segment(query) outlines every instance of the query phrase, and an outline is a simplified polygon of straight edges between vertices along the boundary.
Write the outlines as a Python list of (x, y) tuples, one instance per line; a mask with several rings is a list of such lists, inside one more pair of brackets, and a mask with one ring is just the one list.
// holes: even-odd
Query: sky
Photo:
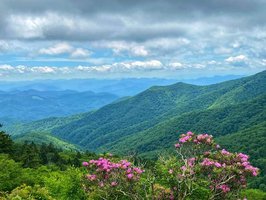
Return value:
[(230, 74), (243, 75), (253, 74), (266, 69), (266, 0), (260, 0), (133, 0), (22, 0), (0, 0), (0, 80), (15, 80), (89, 78), (107, 79), (111, 78), (146, 77), (173, 78), (178, 79)]

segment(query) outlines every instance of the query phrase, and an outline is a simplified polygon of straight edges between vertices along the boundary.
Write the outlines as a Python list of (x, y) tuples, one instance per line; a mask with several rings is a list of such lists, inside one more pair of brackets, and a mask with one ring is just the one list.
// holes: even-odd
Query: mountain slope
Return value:
[(201, 111), (196, 111), (184, 114), (164, 121), (151, 128), (127, 137), (112, 143), (103, 145), (101, 150), (107, 150), (118, 153), (122, 150), (122, 152), (134, 152), (143, 153), (151, 155), (154, 150), (171, 148), (178, 138), (178, 135), (189, 130), (200, 133), (208, 133), (217, 137), (237, 132), (266, 121), (266, 94), (251, 101), (239, 104), (218, 108), (214, 108)]
[[(95, 112), (87, 114), (81, 119), (61, 127), (53, 129), (51, 133), (92, 150), (99, 150), (107, 144), (114, 144), (125, 139), (131, 135), (135, 135), (141, 132), (153, 127), (157, 124), (174, 117), (178, 117), (186, 113), (201, 111), (206, 111), (206, 117), (214, 109), (226, 108), (228, 106), (246, 102), (249, 101), (266, 93), (266, 71), (248, 77), (209, 86), (198, 86), (181, 83), (162, 87), (153, 87), (133, 97), (103, 107)], [(132, 141), (129, 140), (128, 147), (132, 147)], [(210, 123), (206, 125), (212, 126)], [(157, 134), (149, 136), (152, 137)]]
[(30, 133), (18, 135), (13, 137), (14, 141), (20, 143), (29, 142), (33, 142), (40, 145), (44, 143), (46, 144), (50, 144), (51, 143), (57, 148), (65, 150), (70, 150), (74, 151), (79, 150), (81, 149), (75, 145), (71, 144), (56, 137), (48, 133), (42, 132), (37, 132), (39, 133), (33, 132), (35, 133)]

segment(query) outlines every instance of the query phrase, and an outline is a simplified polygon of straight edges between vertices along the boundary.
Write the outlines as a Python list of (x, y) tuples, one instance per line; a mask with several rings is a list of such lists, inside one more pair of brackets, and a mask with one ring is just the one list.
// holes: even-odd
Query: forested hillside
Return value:
[[(105, 106), (95, 112), (86, 114), (82, 118), (51, 130), (53, 134), (91, 150), (100, 150), (104, 147), (115, 150), (115, 148), (120, 149), (120, 153), (126, 153), (127, 149), (136, 147), (130, 137), (144, 141), (141, 131), (147, 131), (151, 128), (159, 130), (150, 134), (153, 136), (148, 137), (148, 143), (155, 138), (164, 135), (164, 141), (168, 139), (172, 132), (165, 131), (161, 128), (157, 129), (160, 124), (169, 123), (176, 119), (180, 119), (179, 123), (174, 121), (168, 128), (177, 131), (184, 131), (192, 128), (196, 131), (204, 131), (213, 134), (218, 133), (223, 135), (235, 132), (254, 124), (257, 120), (261, 121), (265, 120), (265, 113), (266, 71), (249, 77), (208, 86), (198, 86), (181, 83), (162, 87), (153, 87), (131, 98)], [(127, 148), (122, 150), (119, 147), (119, 141), (128, 141), (128, 143), (123, 142)], [(157, 145), (156, 140), (154, 144), (157, 148), (163, 147)], [(216, 131), (215, 128), (216, 124), (220, 126)], [(193, 121), (197, 121), (196, 125)], [(143, 153), (146, 150), (142, 149)], [(139, 138), (136, 136), (140, 134)], [(198, 120), (195, 120), (196, 116)]]
[[(160, 87), (153, 87), (135, 96), (119, 100), (94, 111), (64, 118), (51, 118), (29, 123), (8, 127), (8, 129), (12, 135), (17, 135), (23, 139), (31, 138), (34, 140), (38, 140), (33, 137), (36, 131), (40, 137), (40, 132), (45, 132), (45, 138), (47, 133), (88, 150), (99, 152), (112, 152), (120, 155), (124, 154), (136, 154), (146, 158), (156, 158), (161, 152), (172, 151), (171, 148), (177, 136), (189, 130), (196, 132), (202, 132), (214, 135), (224, 146), (233, 151), (242, 151), (253, 155), (252, 162), (261, 167), (262, 173), (261, 177), (252, 182), (256, 187), (264, 188), (265, 181), (262, 178), (265, 174), (266, 169), (262, 166), (265, 162), (265, 151), (266, 141), (264, 128), (266, 119), (266, 70), (255, 75), (248, 77), (207, 86), (198, 86), (182, 83), (177, 83), (173, 85)], [(259, 143), (261, 148), (257, 148)], [(246, 144), (244, 147), (240, 144)]]

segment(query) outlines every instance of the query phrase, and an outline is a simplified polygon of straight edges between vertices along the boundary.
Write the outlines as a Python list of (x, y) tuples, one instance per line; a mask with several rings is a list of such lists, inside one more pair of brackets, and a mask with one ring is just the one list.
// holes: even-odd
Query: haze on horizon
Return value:
[(266, 1), (260, 0), (210, 0), (188, 0), (184, 1), (164, 0), (137, 0), (133, 1), (127, 0), (90, 0), (86, 1), (56, 0), (23, 0), (19, 1), (13, 0), (1, 0), (0, 5), (0, 80), (64, 79), (77, 78), (98, 78), (102, 79), (151, 77), (179, 79), (231, 74), (236, 75), (249, 75), (266, 69)]

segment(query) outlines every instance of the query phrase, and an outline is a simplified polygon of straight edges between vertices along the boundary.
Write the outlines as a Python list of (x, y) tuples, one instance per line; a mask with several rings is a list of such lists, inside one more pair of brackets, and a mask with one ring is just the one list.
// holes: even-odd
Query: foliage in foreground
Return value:
[(85, 191), (94, 199), (236, 199), (241, 197), (241, 190), (247, 187), (247, 178), (253, 176), (257, 176), (259, 172), (258, 168), (252, 166), (249, 161), (249, 156), (242, 153), (230, 153), (224, 149), (220, 149), (219, 145), (215, 143), (211, 135), (205, 134), (196, 135), (190, 131), (186, 134), (182, 134), (177, 144), (175, 145), (177, 155), (169, 158), (161, 158), (156, 164), (155, 172), (145, 174), (142, 169), (133, 166), (130, 162), (123, 160), (115, 162), (110, 159), (102, 158), (82, 163), (89, 170), (85, 177)]
[[(148, 164), (144, 162), (136, 162), (135, 158), (122, 159), (110, 154), (97, 155), (88, 153), (79, 153), (59, 150), (50, 145), (35, 145), (34, 143), (16, 144), (4, 132), (0, 132), (0, 199), (3, 200), (38, 200), (70, 200), (103, 199), (194, 199), (202, 200), (213, 199), (265, 199), (265, 193), (259, 190), (250, 189), (246, 189), (247, 183), (247, 177), (258, 176), (258, 169), (252, 166), (247, 155), (240, 153), (231, 153), (218, 147), (214, 142), (212, 137), (206, 134), (196, 135), (190, 132), (182, 136), (176, 146), (176, 155), (162, 156), (158, 161)], [(89, 162), (83, 162), (83, 167), (80, 166), (83, 159)]]

